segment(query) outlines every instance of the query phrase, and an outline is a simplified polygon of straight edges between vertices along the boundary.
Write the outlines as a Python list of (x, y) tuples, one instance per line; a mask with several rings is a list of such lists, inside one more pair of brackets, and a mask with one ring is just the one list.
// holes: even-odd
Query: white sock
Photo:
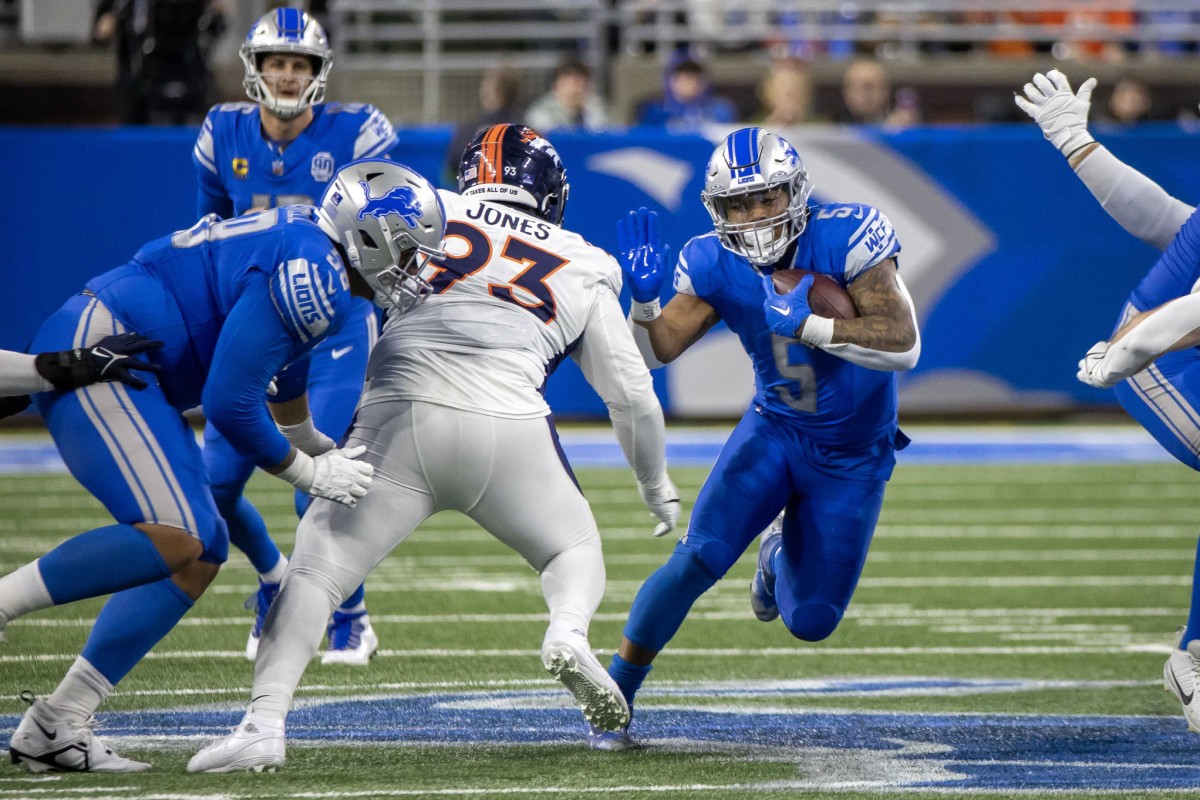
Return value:
[(68, 720), (81, 724), (94, 714), (101, 704), (113, 692), (113, 685), (89, 662), (82, 656), (78, 656), (58, 686), (45, 702), (52, 707)]
[(255, 665), (250, 713), (280, 720), (284, 719), (290, 707), (295, 690), (307, 666), (316, 654), (334, 607), (342, 595), (342, 590), (333, 584), (332, 580), (303, 568), (293, 568), (275, 601), (261, 640)]
[(40, 573), (39, 561), (35, 560), (0, 578), (0, 613), (6, 620), (10, 621), (28, 613), (50, 607), (55, 605)]
[(265, 583), (280, 583), (282, 579), (288, 563), (287, 558), (280, 553), (279, 559), (274, 567), (267, 572), (263, 573), (259, 573), (259, 579)]
[(596, 542), (578, 545), (559, 554), (547, 564), (542, 573), (543, 594), (550, 613), (550, 622), (544, 642), (560, 639), (567, 635), (578, 635), (586, 638), (590, 621), (602, 598), (605, 584), (605, 569), (600, 544)]

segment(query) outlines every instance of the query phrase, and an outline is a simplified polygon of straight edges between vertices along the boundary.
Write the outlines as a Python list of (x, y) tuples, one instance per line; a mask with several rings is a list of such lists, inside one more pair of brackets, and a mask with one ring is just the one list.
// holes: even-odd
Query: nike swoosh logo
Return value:
[(782, 306), (771, 304), (770, 307), (778, 312), (783, 314), (787, 314), (789, 310), (787, 306)]
[(343, 348), (336, 348), (331, 351), (331, 357), (336, 360), (341, 358), (353, 350), (355, 346), (351, 346)]
[(35, 719), (33, 721), (35, 725), (44, 735), (47, 739), (52, 740), (56, 739), (57, 731), (53, 731), (48, 730), (43, 726)]
[(1169, 672), (1171, 679), (1177, 690), (1183, 704), (1188, 706), (1192, 701), (1195, 693), (1185, 693), (1172, 668)]

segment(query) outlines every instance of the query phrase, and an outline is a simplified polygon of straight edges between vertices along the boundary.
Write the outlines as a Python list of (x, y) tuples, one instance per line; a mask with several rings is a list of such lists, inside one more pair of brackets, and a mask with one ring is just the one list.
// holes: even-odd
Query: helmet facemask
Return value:
[[(244, 67), (243, 86), (248, 97), (278, 118), (285, 120), (293, 119), (315, 104), (323, 101), (333, 57), (326, 35), (320, 24), (306, 14), (296, 9), (283, 7), (267, 13), (252, 26), (239, 51)], [(312, 63), (313, 73), (296, 98), (280, 98), (268, 85), (261, 68), (263, 60), (271, 54), (289, 54), (303, 56)]]
[[(755, 266), (766, 266), (776, 263), (806, 227), (808, 215), (808, 198), (812, 191), (805, 172), (800, 172), (787, 181), (763, 188), (717, 194), (702, 194), (702, 200), (712, 219), (718, 236), (724, 247), (746, 258)], [(750, 201), (765, 195), (774, 196), (776, 192), (782, 192), (784, 201), (781, 212), (765, 218), (735, 222), (731, 220), (731, 215), (745, 214)]]
[[(432, 293), (432, 286), (423, 275), (430, 261), (445, 258), (445, 251), (421, 245), (406, 230), (398, 230), (391, 220), (383, 219), (378, 221), (387, 237), (381, 246), (367, 230), (357, 229), (347, 235), (355, 240), (345, 247), (352, 266), (358, 270), (375, 294), (374, 302), (379, 306), (403, 314), (415, 309)], [(379, 269), (371, 269), (369, 265), (386, 260), (392, 263)]]
[[(808, 217), (808, 200), (813, 188), (803, 164), (792, 145), (781, 137), (763, 128), (751, 127), (735, 131), (715, 150), (706, 167), (704, 188), (700, 196), (723, 246), (759, 267), (772, 265), (778, 262), (805, 229)], [(769, 205), (770, 215), (760, 219), (747, 219), (763, 213), (763, 205)], [(769, 197), (770, 203), (760, 202)]]

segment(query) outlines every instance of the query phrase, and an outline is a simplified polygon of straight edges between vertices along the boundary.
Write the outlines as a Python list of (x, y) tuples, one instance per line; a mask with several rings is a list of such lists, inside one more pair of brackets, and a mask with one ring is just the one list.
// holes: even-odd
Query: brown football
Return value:
[(781, 294), (791, 291), (805, 275), (814, 275), (814, 281), (809, 291), (808, 302), (814, 313), (819, 316), (837, 319), (851, 319), (860, 316), (850, 294), (835, 281), (827, 276), (802, 269), (785, 269), (773, 272), (772, 277), (776, 292)]

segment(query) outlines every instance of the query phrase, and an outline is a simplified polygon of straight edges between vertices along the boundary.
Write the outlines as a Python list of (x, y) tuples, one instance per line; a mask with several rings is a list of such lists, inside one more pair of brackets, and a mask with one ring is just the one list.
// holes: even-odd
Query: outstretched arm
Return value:
[(1108, 341), (1097, 342), (1079, 363), (1078, 380), (1098, 388), (1108, 388), (1143, 370), (1154, 360), (1165, 353), (1197, 346), (1200, 342), (1200, 294), (1189, 294), (1134, 317)]
[(1187, 204), (1173, 197), (1146, 176), (1118, 159), (1092, 137), (1087, 127), (1091, 93), (1096, 84), (1095, 78), (1088, 78), (1075, 93), (1064, 74), (1056, 69), (1044, 74), (1038, 73), (1023, 87), (1024, 95), (1015, 96), (1015, 103), (1038, 124), (1046, 138), (1067, 157), (1070, 166), (1108, 214), (1129, 233), (1163, 251), (1194, 209)]

